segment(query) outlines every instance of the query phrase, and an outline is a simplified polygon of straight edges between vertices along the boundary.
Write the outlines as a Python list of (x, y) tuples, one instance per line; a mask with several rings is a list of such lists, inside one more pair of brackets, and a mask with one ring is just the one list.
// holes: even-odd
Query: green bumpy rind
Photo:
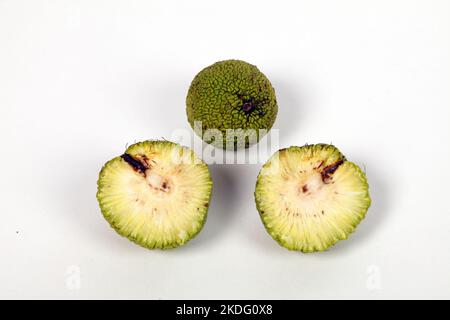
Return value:
[[(186, 100), (186, 106), (188, 121), (194, 130), (204, 141), (217, 147), (238, 149), (243, 147), (248, 148), (250, 144), (245, 137), (251, 137), (253, 142), (258, 142), (272, 127), (276, 119), (278, 108), (274, 89), (269, 81), (263, 73), (259, 71), (257, 67), (246, 62), (238, 60), (228, 60), (218, 62), (204, 69), (196, 75), (190, 86)], [(227, 129), (235, 129), (233, 135), (227, 135)], [(194, 122), (201, 122), (201, 126), (196, 126)], [(216, 138), (220, 132), (221, 138)], [(265, 133), (259, 130), (264, 129)], [(213, 130), (206, 134), (208, 130)]]

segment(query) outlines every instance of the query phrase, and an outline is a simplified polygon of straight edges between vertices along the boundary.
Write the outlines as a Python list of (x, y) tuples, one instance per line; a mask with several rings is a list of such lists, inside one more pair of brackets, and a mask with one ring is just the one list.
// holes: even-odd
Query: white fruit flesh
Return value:
[(106, 164), (100, 175), (99, 182), (98, 198), (103, 214), (117, 232), (143, 246), (150, 248), (167, 248), (176, 247), (185, 243), (200, 231), (206, 218), (212, 187), (212, 183), (208, 167), (194, 155), (192, 151), (176, 144), (164, 141), (148, 141), (131, 146), (126, 152), (126, 156), (117, 157)]
[(255, 195), (258, 209), (262, 219), (270, 235), (282, 245), (290, 249), (306, 252), (323, 251), (340, 240), (346, 239), (364, 217), (370, 205), (368, 186), (364, 173), (354, 164), (346, 161), (340, 152), (333, 146), (321, 145), (302, 147), (292, 147), (276, 153), (264, 166), (259, 175)]

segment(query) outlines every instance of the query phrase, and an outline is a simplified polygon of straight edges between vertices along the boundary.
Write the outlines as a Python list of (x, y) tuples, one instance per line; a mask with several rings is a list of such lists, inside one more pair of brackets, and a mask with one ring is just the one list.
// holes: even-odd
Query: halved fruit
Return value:
[(256, 185), (255, 196), (256, 204), (262, 220), (269, 234), (281, 245), (291, 250), (306, 252), (324, 251), (335, 243), (348, 237), (365, 216), (371, 203), (366, 176), (358, 166), (353, 163), (347, 161), (338, 149), (331, 145), (319, 144), (300, 147), (292, 147), (281, 150), (274, 154), (264, 166), (259, 174)]
[(97, 198), (104, 217), (119, 234), (144, 247), (152, 249), (157, 248), (163, 249), (181, 246), (194, 237), (202, 228), (206, 220), (209, 203), (212, 190), (212, 182), (209, 170), (206, 164), (195, 156), (194, 152), (190, 149), (168, 141), (145, 141), (130, 146), (123, 155), (115, 158), (106, 163), (99, 175)]

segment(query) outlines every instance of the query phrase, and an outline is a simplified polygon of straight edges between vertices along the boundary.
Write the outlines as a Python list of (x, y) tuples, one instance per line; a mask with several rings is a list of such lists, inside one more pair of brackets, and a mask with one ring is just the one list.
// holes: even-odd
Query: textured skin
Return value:
[[(202, 70), (192, 81), (186, 100), (188, 121), (199, 136), (203, 138), (206, 142), (222, 148), (231, 147), (238, 148), (250, 146), (248, 142), (242, 145), (237, 137), (226, 142), (226, 129), (256, 129), (256, 143), (263, 135), (258, 129), (270, 130), (275, 121), (278, 109), (275, 92), (271, 84), (264, 74), (259, 71), (257, 67), (240, 60), (228, 60), (218, 62)], [(223, 141), (204, 136), (194, 127), (194, 121), (201, 121), (202, 133), (209, 129), (217, 129), (222, 133)], [(238, 138), (243, 136), (245, 132), (237, 133)]]

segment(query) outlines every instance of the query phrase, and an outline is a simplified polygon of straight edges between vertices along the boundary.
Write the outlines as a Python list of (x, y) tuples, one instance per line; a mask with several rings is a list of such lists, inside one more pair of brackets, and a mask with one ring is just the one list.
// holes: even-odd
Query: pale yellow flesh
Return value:
[[(318, 145), (300, 148), (296, 147), (287, 149), (275, 154), (262, 169), (259, 175), (255, 194), (257, 205), (263, 221), (268, 231), (274, 239), (287, 248), (306, 252), (323, 251), (340, 240), (346, 239), (364, 217), (370, 204), (367, 181), (363, 172), (354, 164), (346, 161), (337, 149), (331, 146)], [(339, 162), (343, 162), (329, 179), (324, 179), (322, 173), (325, 168)]]
[(184, 244), (201, 230), (206, 218), (212, 187), (212, 183), (209, 171), (206, 165), (195, 156), (192, 151), (173, 143), (161, 141), (148, 141), (131, 146), (126, 153), (138, 159), (144, 157), (150, 168), (143, 173), (134, 170), (132, 166), (120, 157), (114, 158), (103, 169), (99, 179), (99, 188), (97, 196), (104, 215), (117, 232), (142, 245), (149, 248), (170, 248)]

